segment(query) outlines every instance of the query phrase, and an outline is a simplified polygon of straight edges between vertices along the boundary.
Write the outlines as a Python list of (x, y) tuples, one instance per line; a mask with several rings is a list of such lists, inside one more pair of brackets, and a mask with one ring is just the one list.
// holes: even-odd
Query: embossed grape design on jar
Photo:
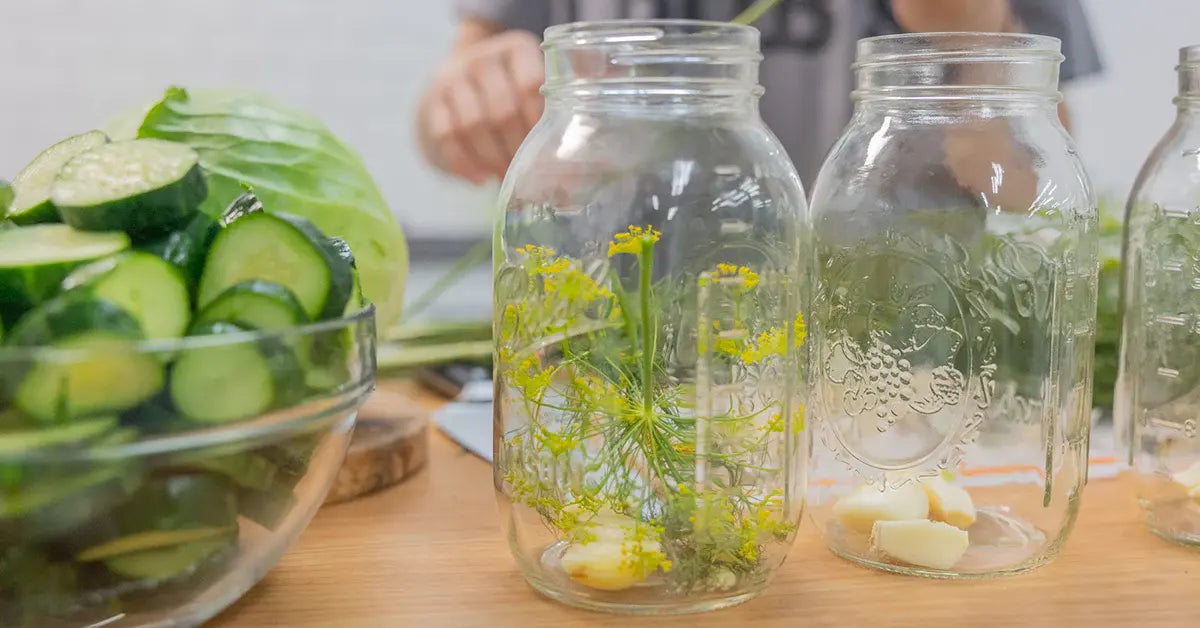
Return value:
[(1123, 269), (1124, 326), (1114, 408), (1114, 424), (1119, 451), (1125, 454), (1148, 529), (1160, 536), (1185, 545), (1200, 546), (1200, 159), (1200, 45), (1180, 50), (1177, 118), (1143, 165), (1127, 205)]
[(792, 163), (758, 115), (758, 30), (729, 24), (685, 21), (621, 21), (561, 25), (546, 30), (546, 111), (517, 154), (502, 186), (495, 254), (495, 480), (507, 539), (522, 573), (538, 592), (568, 604), (619, 612), (652, 614), (711, 610), (748, 600), (765, 588), (788, 552), (804, 503), (808, 435), (804, 424), (802, 355), (806, 347), (803, 253), (809, 252), (805, 196)]
[(858, 42), (854, 115), (817, 177), (812, 204), (816, 282), (810, 333), (813, 387), (809, 409), (814, 435), (808, 491), (810, 514), (833, 552), (850, 560), (889, 571), (937, 577), (977, 577), (1023, 572), (1052, 560), (1072, 527), (1086, 475), (1098, 263), (1096, 201), (1073, 145), (1057, 116), (1059, 40), (1041, 36), (965, 33), (873, 37)]

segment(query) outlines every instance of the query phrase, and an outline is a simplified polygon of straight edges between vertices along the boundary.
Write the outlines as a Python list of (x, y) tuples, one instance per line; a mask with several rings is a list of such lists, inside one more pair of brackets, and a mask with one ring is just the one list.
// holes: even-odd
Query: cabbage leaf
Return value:
[(201, 210), (215, 216), (248, 185), (262, 201), (266, 210), (297, 214), (310, 220), (327, 235), (344, 238), (355, 255), (364, 295), (376, 304), (380, 329), (385, 329), (399, 318), (408, 266), (408, 253), (405, 237), (360, 157), (315, 117), (256, 91), (232, 89), (184, 89), (172, 86), (143, 116), (136, 135), (186, 143), (197, 151), (208, 178), (209, 194)]

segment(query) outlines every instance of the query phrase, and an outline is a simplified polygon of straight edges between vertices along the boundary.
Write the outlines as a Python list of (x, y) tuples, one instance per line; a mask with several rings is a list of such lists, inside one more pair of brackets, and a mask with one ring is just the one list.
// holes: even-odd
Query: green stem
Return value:
[(748, 7), (736, 16), (731, 22), (738, 24), (750, 25), (754, 23), (775, 6), (780, 0), (759, 0)]
[(653, 365), (655, 348), (651, 340), (653, 336), (651, 303), (651, 289), (653, 258), (653, 246), (654, 242), (648, 239), (642, 239), (642, 253), (639, 260), (640, 269), (639, 290), (639, 306), (641, 318), (641, 337), (642, 341), (641, 358), (643, 410), (648, 419), (654, 410), (653, 372)]
[(629, 297), (624, 288), (619, 277), (615, 271), (610, 271), (612, 276), (611, 280), (612, 290), (617, 300), (621, 313), (621, 317), (625, 327), (626, 334), (631, 343), (636, 342), (636, 325), (632, 317), (633, 310)]
[[(436, 279), (426, 290), (411, 301), (405, 309), (400, 322), (409, 321), (433, 304), (449, 289), (471, 270), (487, 261), (492, 251), (492, 240), (476, 243), (441, 276)], [(393, 321), (383, 321), (386, 325), (391, 325)]]

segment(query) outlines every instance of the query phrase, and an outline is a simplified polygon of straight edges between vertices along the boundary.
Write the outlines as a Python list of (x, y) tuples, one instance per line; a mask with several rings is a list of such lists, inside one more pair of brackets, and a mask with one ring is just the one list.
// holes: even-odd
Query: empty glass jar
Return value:
[(819, 173), (811, 205), (819, 277), (812, 312), (813, 395), (809, 410), (815, 428), (808, 509), (830, 548), (840, 556), (885, 570), (938, 577), (973, 577), (1022, 572), (1052, 559), (1073, 525), (1086, 470), (1097, 281), (1096, 201), (1072, 143), (1057, 116), (1059, 41), (1049, 37), (971, 33), (882, 36), (858, 42), (854, 116)]
[(521, 570), (535, 589), (565, 603), (624, 612), (659, 613), (705, 610), (741, 602), (762, 590), (786, 554), (803, 506), (805, 453), (800, 357), (805, 338), (802, 303), (805, 197), (786, 153), (757, 115), (758, 32), (750, 27), (691, 21), (623, 21), (561, 25), (546, 30), (546, 112), (523, 144), (502, 185), (495, 257), (496, 382), (495, 477), (509, 542)]
[(1148, 527), (1158, 535), (1183, 544), (1200, 545), (1200, 311), (1200, 45), (1180, 50), (1177, 119), (1150, 155), (1137, 178), (1127, 206), (1123, 298), (1125, 315), (1120, 364), (1114, 407), (1114, 421), (1120, 451), (1126, 452)]

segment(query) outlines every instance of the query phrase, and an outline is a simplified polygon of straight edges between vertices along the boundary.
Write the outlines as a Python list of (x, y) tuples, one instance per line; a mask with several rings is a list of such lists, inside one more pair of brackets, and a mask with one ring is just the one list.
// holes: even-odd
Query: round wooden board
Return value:
[(345, 460), (326, 499), (325, 504), (347, 501), (399, 483), (425, 466), (428, 456), (428, 412), (420, 403), (402, 392), (382, 388), (375, 391), (359, 411), (356, 425)]

